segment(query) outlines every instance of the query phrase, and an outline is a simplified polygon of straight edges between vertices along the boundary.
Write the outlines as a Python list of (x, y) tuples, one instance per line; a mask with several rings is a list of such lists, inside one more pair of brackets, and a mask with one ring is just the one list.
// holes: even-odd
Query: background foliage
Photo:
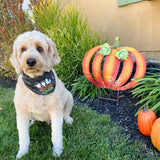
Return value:
[(83, 74), (82, 76), (80, 76), (76, 79), (74, 81), (72, 89), (72, 93), (73, 93), (80, 98), (82, 98), (84, 100), (88, 98), (91, 100), (89, 101), (93, 101), (98, 95), (98, 91), (99, 93), (99, 97), (103, 97), (107, 95), (109, 91), (111, 92), (111, 90), (110, 90), (103, 88), (99, 88), (95, 86), (90, 82), (87, 79)]
[(138, 79), (136, 80), (139, 81), (140, 81), (135, 87), (132, 91), (135, 97), (140, 98), (139, 102), (136, 104), (142, 104), (142, 105), (139, 109), (136, 114), (137, 115), (140, 110), (145, 106), (148, 108), (149, 108), (155, 112), (155, 113), (159, 110), (160, 104), (160, 73), (160, 69), (158, 68), (155, 69), (153, 68), (150, 70), (154, 71), (153, 73), (149, 72), (147, 74), (144, 78)]
[(31, 23), (28, 19), (28, 18), (24, 13), (22, 9), (22, 0), (11, 0), (3, 1), (5, 0), (0, 0), (0, 43), (0, 70), (3, 75), (7, 77), (12, 77), (12, 78), (16, 76), (15, 72), (10, 62), (9, 61), (10, 54), (12, 53), (12, 48), (13, 42), (18, 35), (28, 30), (32, 30), (33, 28), (32, 24)]
[[(35, 24), (38, 29), (47, 35), (56, 43), (58, 52), (59, 52), (61, 59), (61, 63), (54, 67), (56, 71), (60, 78), (65, 84), (68, 87), (72, 85), (73, 87), (73, 93), (77, 93), (78, 96), (86, 98), (90, 96), (93, 101), (93, 97), (97, 96), (98, 88), (92, 84), (88, 82), (84, 76), (82, 70), (82, 61), (85, 54), (88, 50), (95, 46), (102, 44), (103, 42), (97, 33), (93, 32), (90, 28), (87, 19), (84, 19), (77, 9), (73, 6), (67, 8), (65, 4), (62, 4), (62, 1), (58, 0), (59, 1), (51, 0), (41, 0), (38, 5), (36, 5), (32, 8), (33, 16), (32, 18), (35, 20), (36, 24)], [(100, 89), (101, 96), (103, 96), (107, 93), (105, 89)]]
[[(2, 17), (0, 21), (0, 41), (0, 70), (3, 75), (7, 77), (15, 78), (16, 76), (15, 72), (9, 60), (9, 58), (12, 52), (12, 48), (13, 42), (18, 35), (24, 32), (29, 30), (33, 30), (34, 26), (38, 30), (44, 33), (49, 37), (56, 43), (59, 54), (61, 58), (61, 63), (54, 67), (57, 73), (60, 78), (65, 84), (68, 87), (75, 85), (74, 90), (78, 96), (85, 97), (91, 96), (92, 100), (97, 94), (97, 87), (91, 84), (86, 80), (83, 83), (83, 88), (78, 86), (78, 84), (81, 85), (81, 83), (85, 78), (82, 71), (82, 61), (85, 54), (88, 50), (95, 46), (102, 44), (103, 42), (97, 33), (93, 32), (90, 27), (87, 20), (80, 13), (74, 6), (67, 7), (63, 0), (41, 0), (37, 1), (33, 0), (31, 2), (32, 4), (31, 9), (33, 13), (32, 19), (36, 22), (33, 25), (28, 18), (28, 15), (25, 14), (22, 9), (22, 4), (23, 0), (10, 0), (6, 1), (0, 0), (0, 16)], [(100, 95), (106, 95), (106, 90), (100, 88)], [(90, 91), (85, 94), (84, 91)]]
[(44, 33), (46, 34), (56, 43), (58, 52), (59, 52), (61, 59), (61, 63), (58, 65), (53, 68), (55, 68), (57, 73), (64, 83), (68, 86), (72, 84), (75, 79), (79, 77), (79, 75), (82, 75), (82, 60), (84, 56), (84, 55), (88, 50), (94, 46), (101, 44), (102, 42), (100, 38), (97, 33), (92, 32), (90, 28), (87, 20), (83, 18), (81, 14), (79, 12), (75, 7), (66, 8), (64, 4), (62, 4), (62, 1), (41, 0), (38, 6), (34, 6), (32, 10), (33, 12), (33, 19), (34, 19), (36, 23), (36, 27)]

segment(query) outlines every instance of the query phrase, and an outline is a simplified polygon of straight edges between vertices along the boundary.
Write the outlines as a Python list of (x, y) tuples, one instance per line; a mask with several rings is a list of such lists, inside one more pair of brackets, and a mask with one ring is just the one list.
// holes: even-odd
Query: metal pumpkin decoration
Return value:
[[(83, 59), (82, 66), (83, 72), (86, 78), (94, 85), (101, 88), (106, 88), (116, 90), (126, 90), (131, 88), (137, 84), (137, 82), (133, 79), (138, 78), (143, 78), (145, 74), (146, 70), (146, 62), (144, 56), (137, 50), (133, 48), (129, 47), (118, 47), (119, 45), (119, 37), (116, 37), (116, 40), (113, 47), (106, 43), (100, 46), (97, 46), (89, 50), (85, 55)], [(133, 60), (132, 56), (134, 56), (136, 64), (136, 70), (134, 75), (132, 79), (128, 82), (130, 78), (133, 71)], [(120, 65), (121, 61), (123, 62), (123, 66), (121, 72), (122, 73), (118, 73), (120, 69)], [(90, 72), (90, 65), (92, 58), (93, 60), (91, 65), (92, 67), (92, 75)], [(93, 78), (92, 76), (93, 73)]]

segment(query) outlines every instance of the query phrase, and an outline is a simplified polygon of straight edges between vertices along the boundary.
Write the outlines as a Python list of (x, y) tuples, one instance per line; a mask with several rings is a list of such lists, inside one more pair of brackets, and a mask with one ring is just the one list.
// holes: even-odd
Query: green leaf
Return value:
[(80, 99), (81, 97), (83, 101), (84, 100), (88, 98), (92, 101), (93, 101), (96, 96), (97, 98), (98, 92), (99, 89), (99, 95), (102, 97), (106, 96), (108, 93), (108, 91), (111, 92), (110, 90), (102, 88), (99, 88), (95, 86), (87, 80), (87, 78), (83, 75), (79, 76), (76, 80), (75, 78), (73, 85), (72, 83), (73, 88), (72, 86), (72, 90), (71, 92), (76, 94), (76, 97), (77, 95)]
[(137, 103), (135, 104), (137, 105), (142, 103), (148, 100), (149, 98), (150, 97), (146, 97), (144, 98)]
[(155, 110), (158, 110), (156, 109), (160, 107), (160, 101), (154, 105), (151, 109), (151, 110), (155, 112)]

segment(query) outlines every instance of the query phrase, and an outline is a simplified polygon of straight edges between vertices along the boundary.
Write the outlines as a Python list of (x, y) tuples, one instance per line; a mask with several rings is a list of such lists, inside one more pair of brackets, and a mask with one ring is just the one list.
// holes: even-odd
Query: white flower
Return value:
[(33, 15), (29, 7), (30, 5), (31, 7), (31, 3), (30, 0), (24, 0), (22, 4), (22, 10), (26, 13), (28, 14), (29, 18), (28, 19), (32, 21), (32, 23), (35, 23), (35, 21), (31, 18), (30, 17), (34, 16)]

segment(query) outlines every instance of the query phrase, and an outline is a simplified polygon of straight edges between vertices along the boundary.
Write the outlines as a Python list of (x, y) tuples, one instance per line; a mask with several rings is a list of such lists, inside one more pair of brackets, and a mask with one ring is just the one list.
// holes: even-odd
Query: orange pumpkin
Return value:
[(152, 127), (151, 134), (151, 139), (152, 143), (154, 146), (154, 147), (158, 149), (159, 152), (160, 150), (160, 118), (158, 118), (154, 123)]
[[(110, 53), (106, 55), (106, 56), (98, 52), (104, 47), (100, 46), (96, 46), (88, 51), (85, 55), (83, 60), (82, 65), (83, 72), (86, 78), (93, 84), (98, 87), (103, 88), (107, 88), (115, 90), (125, 90), (131, 88), (136, 84), (138, 83), (133, 80), (133, 79), (138, 78), (143, 78), (144, 75), (146, 70), (146, 62), (144, 56), (137, 50), (133, 48), (129, 47), (123, 47), (115, 48), (115, 49), (111, 46), (109, 46), (110, 52)], [(116, 54), (122, 50), (126, 50), (129, 53), (127, 59), (119, 59), (117, 58)], [(132, 73), (133, 67), (133, 60), (132, 56), (134, 56), (136, 61), (136, 70), (135, 74), (131, 80), (126, 84), (125, 84), (129, 79)], [(119, 71), (120, 65), (121, 60), (123, 61), (123, 67), (121, 72), (117, 80), (116, 79)], [(93, 78), (90, 72), (90, 62), (93, 57), (92, 68)], [(101, 68), (103, 68), (103, 76), (102, 78)], [(104, 64), (102, 67), (102, 62), (104, 59)]]
[(146, 136), (150, 136), (151, 135), (151, 131), (153, 124), (157, 118), (155, 114), (151, 109), (147, 109), (145, 106), (144, 109), (140, 110), (138, 114), (137, 121), (138, 119), (138, 127), (141, 133)]

